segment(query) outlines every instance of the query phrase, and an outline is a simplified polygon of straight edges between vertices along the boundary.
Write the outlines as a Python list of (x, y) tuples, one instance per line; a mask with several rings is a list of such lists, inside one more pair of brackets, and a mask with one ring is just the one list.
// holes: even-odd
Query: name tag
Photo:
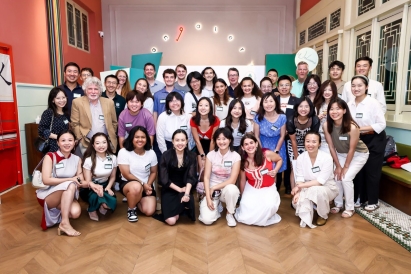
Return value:
[(196, 107), (196, 103), (192, 103), (192, 108), (195, 109)]
[(289, 105), (289, 104), (285, 107), (288, 109), (293, 109), (295, 107), (293, 105)]
[(363, 117), (363, 113), (356, 113), (356, 118), (362, 118)]
[(231, 167), (232, 165), (232, 161), (224, 161), (224, 167)]
[(268, 173), (269, 171), (267, 168), (260, 171), (261, 176), (262, 175), (264, 175)]
[(104, 115), (99, 115), (99, 120), (104, 120)]
[(348, 137), (346, 136), (341, 136), (340, 135), (339, 140), (346, 141), (348, 140)]
[(276, 131), (278, 128), (275, 126), (273, 126), (272, 125), (271, 130)]
[(312, 168), (312, 172), (315, 173), (320, 172), (320, 168), (317, 166)]
[(106, 169), (112, 169), (113, 168), (112, 164), (105, 164), (104, 167)]
[(367, 95), (371, 97), (373, 95), (369, 93)]
[(342, 94), (338, 94), (338, 97), (341, 98), (342, 98)]
[(55, 165), (55, 169), (59, 169), (64, 168), (64, 163), (60, 163)]
[(165, 104), (166, 102), (165, 98), (164, 100), (163, 98), (161, 101), (160, 99), (160, 104)]
[(217, 107), (216, 110), (219, 111), (223, 111), (223, 107)]
[(243, 137), (241, 136), (245, 135), (240, 132), (238, 132), (237, 135), (239, 137)]
[(251, 116), (252, 115), (256, 115), (256, 111), (250, 111)]
[(125, 125), (128, 129), (128, 127), (132, 127), (132, 123), (126, 123)]
[(81, 97), (81, 95), (76, 93), (74, 93), (73, 96), (75, 98)]
[(188, 126), (180, 126), (180, 129), (185, 130), (189, 129), (186, 127)]
[(152, 164), (149, 164), (145, 166), (145, 171), (150, 171), (151, 165)]
[(119, 103), (116, 103), (116, 106), (117, 108), (121, 106), (120, 105)]
[(68, 120), (64, 120), (64, 124), (68, 124), (69, 123)]

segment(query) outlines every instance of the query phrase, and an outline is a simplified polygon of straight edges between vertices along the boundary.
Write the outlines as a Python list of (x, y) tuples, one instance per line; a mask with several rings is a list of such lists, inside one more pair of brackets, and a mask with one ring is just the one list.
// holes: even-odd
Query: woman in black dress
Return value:
[(160, 163), (159, 174), (159, 181), (162, 186), (161, 201), (162, 205), (161, 206), (165, 222), (170, 225), (174, 225), (181, 214), (186, 213), (189, 218), (193, 221), (195, 221), (195, 211), (194, 200), (191, 189), (195, 189), (197, 182), (197, 169), (196, 154), (188, 150), (188, 137), (186, 131), (178, 128), (173, 134), (172, 138), (173, 148), (170, 149), (163, 153)]

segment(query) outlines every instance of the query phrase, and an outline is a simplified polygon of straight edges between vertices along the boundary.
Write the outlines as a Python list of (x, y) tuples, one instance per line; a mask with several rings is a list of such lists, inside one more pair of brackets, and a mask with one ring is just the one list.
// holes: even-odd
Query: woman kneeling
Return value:
[(255, 135), (247, 132), (241, 141), (242, 154), (240, 180), (240, 190), (242, 194), (241, 203), (235, 214), (237, 221), (250, 225), (267, 226), (280, 222), (281, 218), (277, 213), (280, 202), (280, 198), (275, 183), (275, 179), (278, 172), (282, 165), (282, 159), (277, 153), (268, 150), (262, 151)]
[(338, 189), (334, 180), (333, 169), (333, 162), (332, 158), (329, 154), (319, 150), (321, 143), (321, 137), (318, 132), (308, 132), (305, 137), (304, 142), (305, 148), (305, 152), (298, 156), (296, 166), (296, 185), (292, 191), (293, 199), (292, 203), (296, 211), (296, 215), (301, 218), (300, 227), (305, 227), (307, 224), (311, 229), (316, 227), (313, 223), (313, 206), (316, 205), (318, 216), (316, 224), (320, 226), (326, 223), (330, 209), (330, 203), (338, 194)]

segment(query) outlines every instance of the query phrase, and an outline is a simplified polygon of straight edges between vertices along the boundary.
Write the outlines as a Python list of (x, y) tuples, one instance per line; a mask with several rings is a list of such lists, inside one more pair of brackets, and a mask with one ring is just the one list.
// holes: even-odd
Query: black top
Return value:
[[(60, 115), (54, 116), (53, 123), (52, 127), (50, 132), (50, 126), (53, 116), (53, 110), (49, 108), (43, 112), (38, 128), (38, 132), (39, 136), (46, 140), (48, 139), (51, 133), (53, 133), (57, 135), (61, 132), (68, 130), (69, 126), (69, 118), (64, 115)], [(57, 141), (56, 139), (49, 139), (49, 152), (54, 152), (58, 150)]]
[(231, 86), (230, 84), (228, 87), (228, 92), (230, 97), (235, 98), (235, 94), (234, 90)]
[(319, 119), (315, 114), (313, 117), (309, 119), (306, 123), (302, 125), (298, 124), (297, 118), (295, 117), (291, 117), (287, 118), (287, 122), (286, 127), (288, 134), (292, 135), (296, 133), (298, 130), (303, 131), (313, 131), (318, 132), (320, 127), (321, 123)]
[[(126, 105), (126, 101), (125, 98), (120, 95), (119, 96), (116, 92), (115, 94), (115, 96), (112, 100), (114, 101), (115, 110), (116, 112), (117, 120), (118, 120), (120, 113), (124, 110)], [(109, 97), (106, 95), (106, 91), (105, 90), (102, 94), (102, 97), (107, 98)]]
[[(83, 96), (84, 96), (84, 92), (81, 86), (77, 83), (77, 86), (72, 90), (71, 90), (67, 87), (65, 83), (61, 85), (60, 84), (59, 88), (64, 89), (66, 93), (67, 97), (67, 106), (69, 114), (69, 118), (71, 114), (72, 101), (76, 98)], [(74, 94), (79, 95), (78, 97), (76, 96), (75, 98)]]
[(171, 183), (173, 183), (180, 187), (184, 187), (189, 183), (192, 185), (191, 189), (195, 189), (198, 180), (197, 177), (197, 167), (196, 154), (188, 150), (188, 155), (184, 155), (184, 162), (183, 167), (179, 168), (177, 167), (178, 163), (172, 159), (173, 153), (175, 156), (176, 151), (172, 148), (163, 153), (160, 161), (159, 174), (159, 182), (163, 187), (168, 189)]

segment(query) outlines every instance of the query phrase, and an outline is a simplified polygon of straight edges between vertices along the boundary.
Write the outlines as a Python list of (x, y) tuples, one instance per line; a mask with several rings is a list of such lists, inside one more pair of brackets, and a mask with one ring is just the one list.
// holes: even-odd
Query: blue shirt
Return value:
[(67, 105), (69, 113), (69, 118), (71, 113), (72, 102), (74, 99), (79, 97), (84, 96), (84, 92), (81, 86), (77, 83), (77, 86), (72, 90), (71, 90), (67, 87), (65, 83), (59, 86), (59, 88), (64, 89), (64, 90), (67, 96)]
[[(166, 96), (170, 93), (164, 88), (154, 94), (154, 106), (153, 111), (156, 112), (157, 112), (158, 116), (163, 112), (165, 111)], [(178, 92), (183, 98), (184, 100), (184, 95), (185, 95), (184, 91), (177, 90), (173, 88), (172, 92)]]
[(156, 80), (155, 81), (152, 86), (151, 84), (150, 86), (150, 90), (152, 94), (153, 95), (160, 90), (164, 88), (165, 88), (165, 84), (160, 81)]

